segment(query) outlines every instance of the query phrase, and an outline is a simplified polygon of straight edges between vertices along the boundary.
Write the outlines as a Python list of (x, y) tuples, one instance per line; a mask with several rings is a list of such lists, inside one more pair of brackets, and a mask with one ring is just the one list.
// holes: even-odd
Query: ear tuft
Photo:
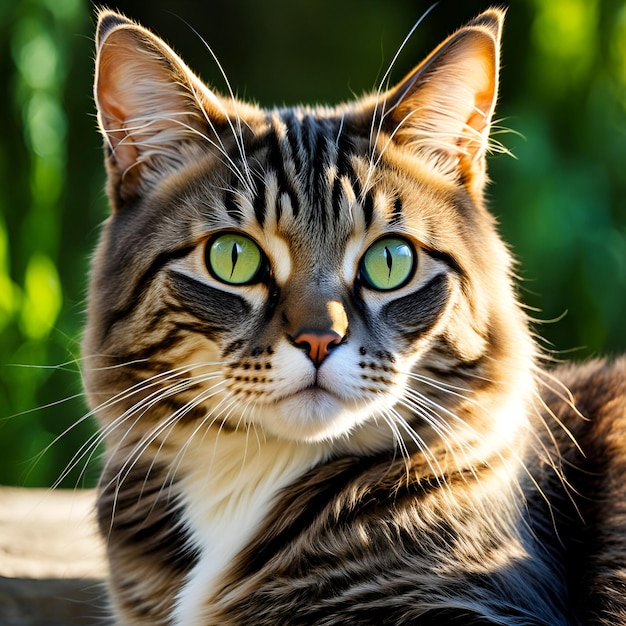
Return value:
[(477, 27), (481, 26), (490, 30), (493, 37), (495, 38), (499, 38), (503, 25), (506, 10), (502, 8), (493, 7), (485, 11), (469, 22), (466, 26), (469, 27)]
[(117, 26), (128, 25), (128, 26), (133, 25), (133, 22), (121, 14), (116, 13), (106, 9), (104, 9), (98, 12), (98, 24), (96, 32), (96, 50), (99, 50), (107, 34)]

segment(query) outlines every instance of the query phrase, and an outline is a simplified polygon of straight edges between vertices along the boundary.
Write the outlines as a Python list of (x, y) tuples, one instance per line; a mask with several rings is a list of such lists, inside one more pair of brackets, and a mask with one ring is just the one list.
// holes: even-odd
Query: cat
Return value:
[(623, 358), (545, 369), (512, 280), (512, 259), (484, 203), (486, 153), (497, 94), (503, 10), (490, 8), (452, 34), (396, 86), (336, 107), (262, 109), (208, 89), (160, 38), (123, 16), (104, 9), (98, 14), (95, 92), (99, 124), (104, 137), (111, 211), (92, 262), (84, 346), (86, 390), (106, 446), (96, 512), (109, 557), (111, 610), (119, 624), (197, 626), (221, 625), (468, 624), (531, 625), (626, 624), (626, 362)]

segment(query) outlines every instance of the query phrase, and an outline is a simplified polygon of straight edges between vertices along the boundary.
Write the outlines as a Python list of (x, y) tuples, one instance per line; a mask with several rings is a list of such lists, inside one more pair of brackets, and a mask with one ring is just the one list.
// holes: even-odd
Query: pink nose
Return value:
[(294, 338), (294, 342), (299, 346), (305, 348), (309, 356), (314, 363), (318, 368), (334, 347), (340, 344), (342, 340), (342, 336), (338, 333), (334, 331), (324, 331), (306, 330), (298, 333)]

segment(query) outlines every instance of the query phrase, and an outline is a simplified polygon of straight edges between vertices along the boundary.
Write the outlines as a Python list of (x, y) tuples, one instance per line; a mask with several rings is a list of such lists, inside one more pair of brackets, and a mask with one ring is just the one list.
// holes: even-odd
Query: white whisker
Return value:
[[(195, 398), (178, 409), (157, 424), (147, 435), (143, 435), (127, 455), (127, 460), (120, 470), (120, 474), (128, 466), (126, 476), (128, 475), (136, 463), (153, 442), (173, 423), (177, 422), (187, 413), (206, 400), (205, 394), (215, 395), (214, 388), (226, 384), (222, 379), (218, 382)], [(210, 376), (203, 375), (186, 380), (178, 384), (165, 389), (166, 393), (161, 393), (151, 398), (147, 406), (143, 406), (141, 402), (129, 409), (127, 418), (139, 411), (139, 415), (134, 422), (133, 426), (153, 408), (165, 399), (177, 395), (187, 388), (201, 382), (217, 377), (217, 373)], [(133, 429), (131, 428), (126, 430), (118, 445), (119, 448), (130, 435)]]

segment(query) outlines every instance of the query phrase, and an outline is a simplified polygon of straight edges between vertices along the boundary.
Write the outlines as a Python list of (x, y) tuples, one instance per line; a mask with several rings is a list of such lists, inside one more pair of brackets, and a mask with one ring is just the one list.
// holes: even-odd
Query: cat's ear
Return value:
[(191, 157), (189, 152), (225, 119), (223, 107), (217, 99), (186, 66), (182, 60), (160, 39), (147, 30), (116, 13), (104, 11), (99, 16), (97, 31), (97, 54), (94, 92), (100, 127), (105, 139), (109, 180), (109, 194), (114, 208), (118, 208), (132, 199), (170, 170), (175, 169)]
[(448, 38), (386, 96), (385, 126), (396, 142), (405, 145), (434, 159), (439, 168), (456, 173), (471, 190), (480, 190), (484, 184), (485, 172), (485, 154), (488, 148), (490, 127), (497, 97), (501, 31), (505, 12), (490, 8)]

